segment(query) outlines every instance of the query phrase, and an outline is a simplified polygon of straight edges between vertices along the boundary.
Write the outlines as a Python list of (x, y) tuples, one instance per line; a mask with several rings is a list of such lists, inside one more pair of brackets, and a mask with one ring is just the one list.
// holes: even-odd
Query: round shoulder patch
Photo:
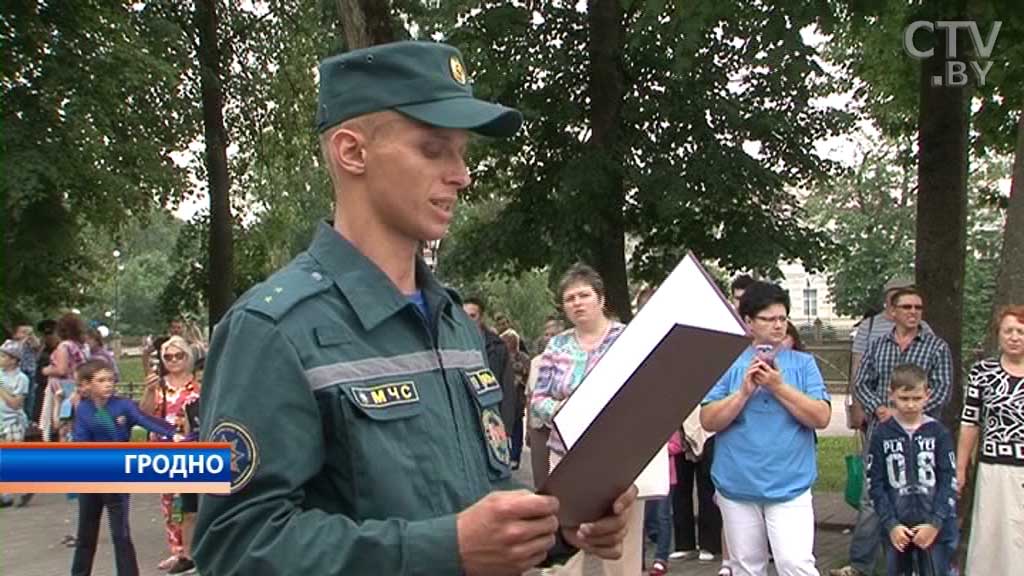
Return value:
[(481, 416), (481, 421), (485, 436), (487, 442), (491, 453), (498, 462), (507, 466), (510, 464), (511, 459), (510, 452), (509, 439), (503, 422), (499, 414), (494, 409), (483, 409)]
[(231, 445), (230, 469), (232, 477), (230, 489), (232, 494), (242, 489), (251, 479), (259, 462), (258, 449), (249, 432), (242, 425), (231, 422), (222, 422), (216, 426), (210, 435), (209, 442), (225, 442)]

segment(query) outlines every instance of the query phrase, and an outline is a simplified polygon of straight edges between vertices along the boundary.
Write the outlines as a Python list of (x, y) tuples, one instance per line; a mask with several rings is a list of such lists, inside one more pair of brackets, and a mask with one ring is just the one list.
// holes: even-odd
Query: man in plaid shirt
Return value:
[[(858, 369), (854, 389), (855, 398), (863, 405), (867, 424), (865, 447), (870, 446), (870, 437), (877, 425), (889, 419), (891, 414), (888, 404), (889, 386), (893, 369), (898, 365), (907, 363), (917, 365), (927, 373), (931, 394), (925, 406), (925, 413), (939, 420), (942, 409), (950, 397), (952, 377), (952, 360), (948, 344), (932, 332), (922, 328), (923, 300), (919, 292), (911, 286), (894, 290), (889, 300), (889, 309), (894, 325), (890, 332), (871, 341)], [(865, 490), (851, 544), (851, 565), (829, 571), (831, 576), (864, 576), (872, 572), (873, 564), (881, 541), (877, 516)]]
[(941, 419), (941, 410), (950, 398), (952, 375), (952, 360), (948, 344), (933, 333), (921, 329), (921, 319), (923, 311), (923, 300), (916, 288), (908, 287), (896, 291), (891, 298), (894, 326), (892, 332), (873, 341), (865, 354), (857, 374), (855, 393), (857, 400), (861, 402), (869, 419), (869, 431), (880, 422), (886, 421), (891, 415), (887, 400), (892, 371), (898, 364), (911, 363), (921, 367), (927, 374), (931, 394), (924, 411), (936, 419)]

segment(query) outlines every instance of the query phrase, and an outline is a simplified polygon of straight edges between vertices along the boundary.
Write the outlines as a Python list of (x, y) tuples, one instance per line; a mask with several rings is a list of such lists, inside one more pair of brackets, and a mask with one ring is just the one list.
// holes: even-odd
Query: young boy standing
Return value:
[(888, 546), (887, 561), (889, 575), (943, 576), (949, 573), (951, 557), (957, 545), (955, 458), (951, 435), (942, 424), (924, 413), (924, 407), (930, 393), (926, 373), (917, 365), (903, 364), (894, 368), (891, 379), (889, 399), (893, 415), (880, 424), (872, 436), (868, 468), (869, 491)]
[[(29, 389), (28, 377), (21, 371), (19, 366), (22, 355), (22, 346), (14, 340), (7, 340), (0, 347), (0, 441), (9, 442), (23, 442), (28, 420), (22, 408)], [(0, 494), (0, 507), (10, 507), (14, 502), (12, 496), (5, 494)], [(31, 495), (23, 495), (18, 505), (23, 505), (27, 502)]]
[[(75, 442), (129, 442), (132, 426), (139, 425), (152, 432), (170, 437), (175, 435), (174, 426), (163, 420), (144, 414), (132, 400), (115, 396), (115, 375), (110, 365), (102, 359), (88, 360), (77, 369), (77, 376), (82, 397), (75, 414), (74, 429)], [(71, 572), (72, 576), (88, 576), (91, 572), (98, 536), (100, 520), (103, 508), (107, 508), (115, 555), (116, 573), (120, 576), (137, 576), (139, 572), (134, 546), (131, 540), (129, 522), (129, 494), (89, 494), (78, 495), (79, 509), (77, 538)]]

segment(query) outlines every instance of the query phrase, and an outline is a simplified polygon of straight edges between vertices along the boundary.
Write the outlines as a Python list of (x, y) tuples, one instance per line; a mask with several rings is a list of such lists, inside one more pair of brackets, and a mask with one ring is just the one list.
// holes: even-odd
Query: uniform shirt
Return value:
[(972, 366), (966, 387), (961, 422), (982, 427), (981, 447), (979, 461), (986, 463), (1024, 467), (1024, 379), (1011, 375), (1002, 367), (999, 358), (988, 358)]
[(455, 516), (496, 488), (510, 488), (509, 444), (498, 409), (502, 395), (499, 383), (487, 369), (479, 330), (463, 311), (460, 298), (440, 285), (422, 261), (416, 262), (416, 279), (432, 318), (429, 324), (387, 276), (327, 223), (321, 223), (308, 250), (240, 298), (217, 325), (208, 354), (201, 403), (201, 439), (233, 443), (231, 495), (202, 497), (195, 532), (194, 557), (201, 572), (226, 576), (257, 574), (342, 574), (439, 575), (460, 573)]
[[(729, 427), (717, 433), (712, 468), (712, 477), (717, 490), (731, 500), (768, 503), (789, 501), (808, 490), (816, 478), (816, 451), (814, 431), (801, 423), (765, 388), (759, 386)], [(809, 354), (784, 348), (776, 355), (775, 362), (781, 372), (784, 383), (795, 388), (812, 399), (831, 401), (815, 359)], [(748, 347), (726, 372), (704, 398), (703, 404), (724, 399), (741, 388), (744, 375), (755, 354), (754, 347)]]
[(911, 527), (925, 522), (942, 529), (947, 521), (956, 519), (955, 503), (956, 491), (955, 458), (951, 436), (942, 424), (933, 418), (925, 416), (925, 422), (913, 432), (907, 431), (894, 416), (878, 426), (872, 436), (869, 456), (866, 462), (869, 493), (886, 535), (898, 524)]
[(112, 396), (103, 407), (98, 407), (90, 398), (83, 398), (79, 403), (75, 413), (73, 437), (75, 441), (92, 442), (130, 442), (132, 428), (137, 425), (164, 437), (174, 436), (175, 428), (161, 419), (144, 414), (135, 402), (127, 398), (116, 396)]
[(901, 350), (892, 332), (872, 342), (862, 360), (855, 383), (855, 397), (863, 405), (866, 413), (874, 422), (877, 409), (887, 404), (888, 393), (893, 369), (900, 364), (908, 363), (920, 366), (927, 374), (931, 394), (925, 406), (925, 412), (934, 417), (939, 417), (942, 408), (949, 399), (952, 379), (952, 360), (949, 348), (945, 341), (930, 332), (919, 330), (907, 349)]

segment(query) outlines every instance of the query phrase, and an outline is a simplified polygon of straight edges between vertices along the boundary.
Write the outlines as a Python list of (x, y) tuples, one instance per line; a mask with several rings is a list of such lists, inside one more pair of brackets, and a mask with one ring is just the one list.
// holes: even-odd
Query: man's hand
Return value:
[(875, 413), (877, 420), (881, 423), (886, 421), (890, 418), (892, 414), (890, 408), (886, 406), (880, 406), (876, 409)]
[(890, 539), (894, 547), (901, 552), (905, 551), (906, 547), (914, 538), (914, 532), (909, 528), (901, 524), (894, 527), (890, 532)]
[(555, 543), (555, 533), (558, 528), (557, 512), (559, 503), (554, 497), (537, 495), (524, 490), (493, 492), (457, 515), (457, 534), (459, 551), (463, 568), (468, 576), (479, 575), (518, 575), (532, 568), (544, 560), (548, 551)]
[(932, 546), (939, 532), (938, 528), (930, 524), (921, 524), (914, 527), (914, 531), (913, 542), (918, 548), (927, 549)]
[(613, 560), (622, 557), (623, 541), (627, 534), (627, 515), (631, 507), (635, 505), (638, 491), (636, 486), (632, 485), (628, 490), (619, 496), (613, 504), (612, 514), (594, 522), (582, 524), (578, 527), (562, 527), (563, 538), (571, 545), (601, 558)]

